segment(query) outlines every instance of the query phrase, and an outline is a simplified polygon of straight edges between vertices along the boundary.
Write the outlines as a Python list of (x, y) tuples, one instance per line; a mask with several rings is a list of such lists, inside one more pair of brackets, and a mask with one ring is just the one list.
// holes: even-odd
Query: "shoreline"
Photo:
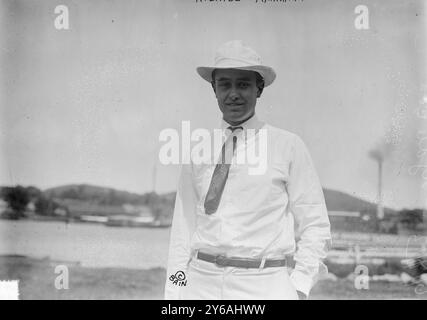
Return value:
[(24, 220), (12, 221), (0, 220), (0, 248), (0, 254), (19, 254), (37, 258), (49, 257), (53, 260), (65, 261), (70, 263), (79, 261), (81, 266), (92, 267), (113, 267), (137, 269), (148, 269), (166, 265), (169, 236), (169, 229), (137, 228), (124, 227), (116, 228), (90, 223), (63, 223), (55, 221), (38, 221)]
[[(166, 279), (166, 270), (162, 267), (158, 267), (146, 269), (137, 269), (102, 267), (83, 267), (77, 262), (68, 262), (51, 260), (47, 257), (40, 259), (23, 255), (15, 255), (0, 255), (0, 280), (19, 280), (20, 299), (25, 300), (39, 299), (44, 300), (109, 300), (113, 299), (150, 300), (163, 300), (164, 286)], [(414, 287), (393, 282), (378, 281), (370, 282), (368, 291), (355, 289), (354, 282), (344, 278), (340, 278), (333, 280), (322, 280), (317, 283), (310, 294), (310, 300), (345, 300), (360, 299), (365, 300), (404, 299), (420, 299), (427, 300), (427, 291), (423, 294), (416, 293)], [(60, 289), (55, 288), (55, 282), (61, 274), (55, 270), (57, 266), (66, 267), (68, 274), (68, 289), (64, 288)]]

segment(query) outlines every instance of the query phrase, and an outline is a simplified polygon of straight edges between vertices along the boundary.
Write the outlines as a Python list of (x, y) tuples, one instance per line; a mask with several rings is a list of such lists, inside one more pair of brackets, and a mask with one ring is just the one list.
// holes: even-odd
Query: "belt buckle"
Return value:
[(219, 255), (215, 257), (215, 264), (218, 266), (224, 267), (226, 266), (225, 261), (226, 263), (226, 256), (222, 255)]

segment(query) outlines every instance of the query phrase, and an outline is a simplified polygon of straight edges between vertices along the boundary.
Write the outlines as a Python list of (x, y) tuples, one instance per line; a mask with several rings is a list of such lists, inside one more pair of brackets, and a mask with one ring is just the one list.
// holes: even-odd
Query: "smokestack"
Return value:
[(382, 193), (383, 185), (383, 165), (384, 159), (386, 155), (386, 148), (378, 148), (371, 150), (369, 153), (370, 157), (378, 163), (378, 193), (377, 212), (376, 212), (378, 220), (380, 220), (384, 218), (383, 197), (383, 191)]
[(382, 169), (383, 159), (379, 161), (378, 162), (378, 195), (377, 214), (377, 218), (381, 221), (384, 217), (383, 198), (382, 185), (382, 178), (383, 174)]
[(155, 163), (153, 167), (152, 174), (152, 192), (155, 193), (156, 191), (156, 184), (157, 168), (157, 164)]

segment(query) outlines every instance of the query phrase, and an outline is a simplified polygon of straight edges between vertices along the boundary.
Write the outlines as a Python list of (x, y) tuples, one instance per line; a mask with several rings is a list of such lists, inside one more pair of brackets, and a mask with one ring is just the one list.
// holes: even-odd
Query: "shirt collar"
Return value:
[[(244, 122), (236, 126), (240, 126), (243, 127), (243, 130), (252, 129), (258, 129), (262, 127), (264, 123), (258, 119), (257, 115), (255, 113), (253, 116)], [(222, 119), (221, 122), (221, 128), (224, 129), (228, 128), (231, 125)]]

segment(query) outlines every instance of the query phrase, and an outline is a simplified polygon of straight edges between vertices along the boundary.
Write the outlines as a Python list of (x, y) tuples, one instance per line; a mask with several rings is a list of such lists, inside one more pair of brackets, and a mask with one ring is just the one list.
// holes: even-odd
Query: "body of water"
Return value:
[(11, 254), (27, 255), (34, 257), (48, 257), (53, 260), (80, 262), (82, 266), (93, 267), (120, 267), (144, 269), (154, 267), (166, 267), (170, 228), (144, 228), (108, 227), (103, 225), (91, 224), (71, 223), (67, 225), (63, 222), (50, 221), (48, 222), (21, 220), (16, 221), (0, 220), (0, 255)]

